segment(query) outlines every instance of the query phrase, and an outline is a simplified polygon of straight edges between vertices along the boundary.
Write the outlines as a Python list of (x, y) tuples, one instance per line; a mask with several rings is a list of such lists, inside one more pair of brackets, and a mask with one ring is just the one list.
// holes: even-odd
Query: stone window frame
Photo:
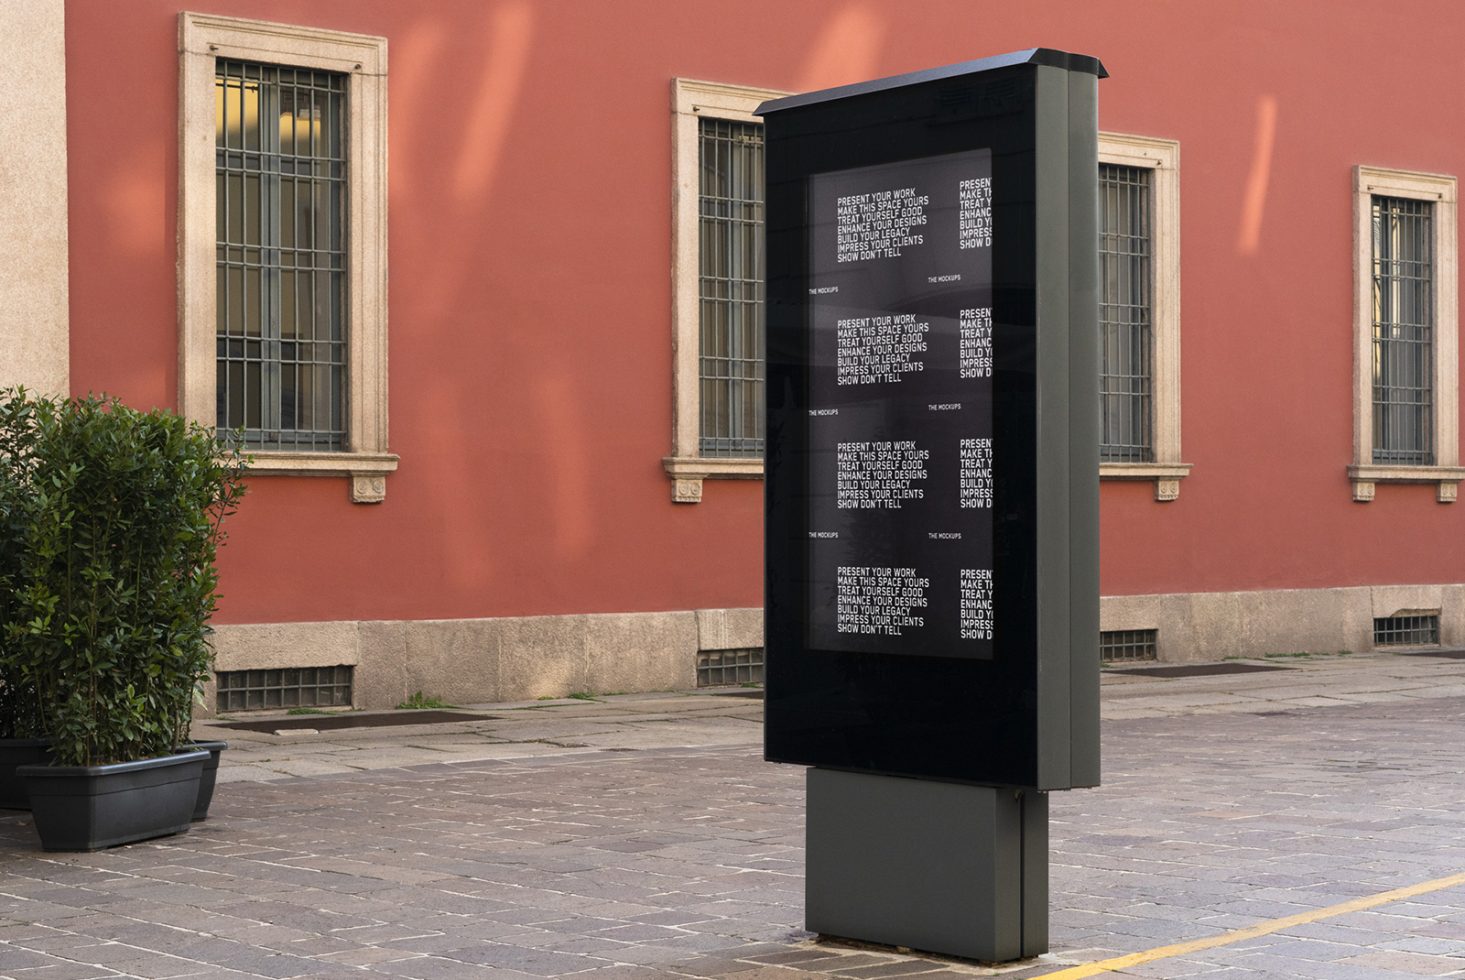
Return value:
[[(1353, 172), (1354, 223), (1354, 337), (1353, 462), (1346, 468), (1355, 502), (1367, 503), (1374, 499), (1378, 483), (1434, 483), (1440, 504), (1457, 500), (1459, 483), (1465, 476), (1459, 457), (1459, 435), (1457, 178), (1449, 175), (1358, 165)], [(1373, 349), (1372, 297), (1373, 249), (1371, 220), (1372, 200), (1375, 195), (1426, 201), (1433, 203), (1434, 245), (1434, 433), (1435, 465), (1376, 464), (1372, 461), (1373, 445), (1372, 353)]]
[(373, 504), (385, 499), (386, 476), (397, 469), (399, 457), (388, 451), (387, 370), (387, 44), (386, 38), (242, 18), (185, 12), (179, 14), (179, 337), (179, 406), (182, 414), (212, 428), (216, 423), (216, 322), (215, 63), (218, 58), (339, 72), (347, 76), (347, 395), (348, 449), (341, 452), (252, 450), (252, 474), (349, 477), (352, 501)]
[(700, 453), (699, 169), (700, 119), (711, 118), (758, 124), (763, 121), (752, 113), (761, 104), (789, 93), (755, 87), (675, 77), (672, 84), (673, 146), (672, 269), (673, 389), (672, 452), (661, 461), (673, 484), (672, 499), (678, 503), (700, 503), (704, 479), (762, 479), (764, 471), (762, 458), (707, 458)]
[(1104, 480), (1153, 480), (1156, 501), (1172, 501), (1178, 498), (1181, 480), (1189, 474), (1192, 464), (1182, 462), (1181, 444), (1180, 271), (1180, 144), (1176, 140), (1100, 131), (1098, 135), (1098, 159), (1100, 163), (1147, 169), (1152, 173), (1152, 295), (1151, 326), (1154, 349), (1152, 356), (1152, 406), (1153, 462), (1100, 462), (1100, 477)]

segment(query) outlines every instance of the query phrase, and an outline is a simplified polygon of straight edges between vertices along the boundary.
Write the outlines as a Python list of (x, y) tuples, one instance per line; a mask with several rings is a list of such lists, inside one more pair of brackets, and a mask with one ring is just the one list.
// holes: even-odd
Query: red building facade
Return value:
[[(1449, 3), (1409, 0), (1391, 12), (1413, 43), (1382, 53), (1367, 31), (1363, 3), (1231, 1), (1199, 7), (1161, 2), (992, 4), (939, 0), (826, 4), (627, 2), (280, 0), (30, 0), (0, 12), (10, 103), (0, 121), (10, 167), (0, 188), (0, 211), (17, 230), (0, 274), (0, 381), (177, 408), (212, 423), (229, 371), (217, 369), (230, 263), (221, 65), (267, 66), (308, 73), (341, 80), (336, 109), (278, 105), (293, 141), (337, 115), (339, 143), (294, 177), (302, 195), (341, 168), (338, 212), (310, 211), (312, 243), (287, 263), (310, 257), (314, 300), (277, 290), (274, 302), (311, 313), (315, 380), (279, 381), (297, 423), (311, 400), (322, 437), (265, 444), (225, 552), (218, 668), (227, 671), (353, 666), (356, 706), (385, 706), (418, 689), (461, 702), (694, 685), (699, 664), (753, 660), (761, 643), (761, 468), (749, 444), (707, 452), (707, 417), (735, 420), (748, 386), (708, 384), (707, 279), (756, 280), (756, 267), (708, 272), (702, 156), (712, 119), (730, 124), (723, 136), (749, 150), (758, 100), (1039, 45), (1098, 55), (1112, 75), (1100, 85), (1101, 160), (1146, 188), (1125, 229), (1142, 233), (1146, 271), (1143, 351), (1111, 349), (1144, 373), (1139, 452), (1111, 454), (1101, 473), (1103, 629), (1138, 632), (1168, 660), (1371, 648), (1377, 626), (1436, 625), (1409, 640), (1465, 641), (1465, 566), (1460, 505), (1455, 176), (1465, 170), (1465, 142), (1446, 124), (1465, 97), (1447, 71), (1465, 15)], [(238, 244), (239, 290), (259, 297), (246, 253), (303, 233), (276, 227)], [(1404, 100), (1383, 80), (1406, 68), (1429, 97)], [(305, 342), (303, 320), (276, 340)], [(259, 162), (239, 143), (240, 175)]]

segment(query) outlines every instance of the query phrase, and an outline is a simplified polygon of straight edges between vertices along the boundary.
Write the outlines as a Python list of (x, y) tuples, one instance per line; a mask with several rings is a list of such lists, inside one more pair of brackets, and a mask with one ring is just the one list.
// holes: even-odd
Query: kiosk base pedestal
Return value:
[(1031, 790), (986, 787), (810, 768), (807, 779), (806, 927), (814, 933), (993, 962), (1036, 956), (1048, 950), (1048, 810), (1046, 794)]

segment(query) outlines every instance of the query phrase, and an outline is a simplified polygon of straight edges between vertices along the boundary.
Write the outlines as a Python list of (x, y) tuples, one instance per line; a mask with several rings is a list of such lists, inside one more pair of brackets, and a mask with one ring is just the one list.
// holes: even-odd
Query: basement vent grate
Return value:
[(1105, 663), (1124, 663), (1153, 661), (1157, 660), (1157, 649), (1158, 629), (1143, 629), (1141, 630), (1121, 630), (1101, 631), (1100, 636), (1100, 660)]
[(217, 672), (216, 711), (221, 712), (288, 709), (298, 707), (350, 707), (352, 702), (353, 667), (345, 665), (325, 667), (229, 671)]
[(1374, 643), (1375, 647), (1398, 646), (1423, 646), (1439, 644), (1439, 611), (1410, 611), (1398, 613), (1392, 616), (1374, 619)]
[(763, 682), (764, 652), (760, 647), (747, 649), (698, 651), (696, 687), (716, 687)]

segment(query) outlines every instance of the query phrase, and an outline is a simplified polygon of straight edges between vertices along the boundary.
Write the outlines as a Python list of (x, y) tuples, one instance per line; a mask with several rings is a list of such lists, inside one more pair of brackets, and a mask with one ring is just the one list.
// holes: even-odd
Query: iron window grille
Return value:
[(1372, 197), (1372, 294), (1373, 460), (1377, 463), (1433, 464), (1433, 252), (1432, 205), (1427, 201), (1377, 196)]
[(1108, 462), (1151, 462), (1154, 458), (1152, 411), (1153, 399), (1152, 172), (1146, 168), (1101, 164), (1099, 168), (1100, 202), (1101, 460)]
[(350, 707), (352, 702), (353, 667), (344, 665), (327, 667), (256, 670), (222, 671), (216, 673), (216, 710), (220, 713), (247, 710), (279, 710), (297, 707)]
[(1374, 619), (1374, 643), (1375, 647), (1396, 646), (1418, 646), (1439, 645), (1439, 612), (1410, 612)]
[(762, 457), (764, 441), (763, 395), (764, 375), (764, 264), (763, 133), (759, 124), (703, 118), (699, 128), (700, 454), (712, 457)]
[(696, 675), (697, 687), (712, 687), (742, 684), (761, 684), (763, 680), (764, 654), (761, 648), (711, 651), (699, 651)]
[(1121, 663), (1151, 661), (1157, 660), (1157, 651), (1158, 629), (1143, 629), (1139, 630), (1122, 630), (1100, 631), (1100, 658), (1103, 663)]
[(269, 450), (336, 451), (345, 449), (346, 325), (346, 204), (345, 111), (346, 75), (220, 59), (216, 64), (217, 324), (217, 422), (221, 429), (242, 430), (247, 447)]

